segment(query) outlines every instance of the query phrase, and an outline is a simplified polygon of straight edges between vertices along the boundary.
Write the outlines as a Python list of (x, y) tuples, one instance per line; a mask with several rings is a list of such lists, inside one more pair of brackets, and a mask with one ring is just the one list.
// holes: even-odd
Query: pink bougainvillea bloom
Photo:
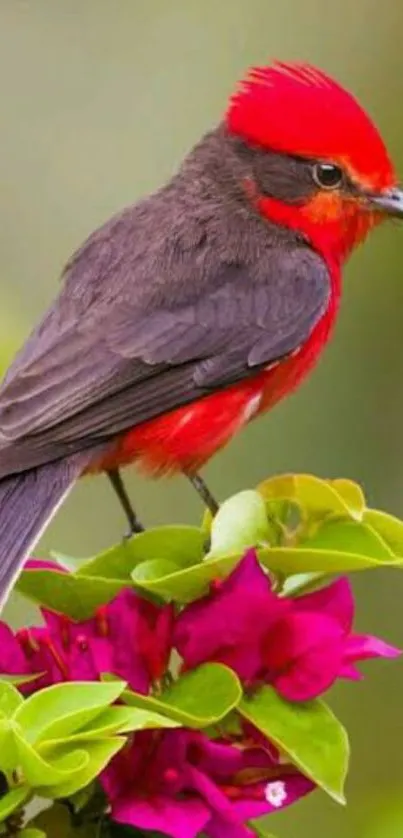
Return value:
[(254, 551), (250, 550), (229, 576), (217, 585), (213, 585), (210, 593), (186, 607), (177, 619), (174, 635), (174, 643), (184, 660), (186, 668), (193, 668), (203, 662), (212, 660), (224, 663), (235, 670), (243, 681), (248, 682), (254, 680), (261, 667), (261, 652), (260, 647), (268, 630), (283, 616), (290, 611), (290, 603), (273, 592), (268, 578), (259, 565)]
[[(14, 634), (4, 623), (0, 623), (0, 672), (14, 675), (42, 673), (39, 678), (25, 685), (25, 691), (29, 692), (53, 683), (69, 680), (97, 680), (102, 673), (112, 673), (127, 681), (134, 690), (147, 693), (153, 681), (162, 677), (167, 667), (170, 654), (173, 625), (173, 610), (171, 606), (159, 607), (143, 599), (130, 589), (123, 589), (110, 603), (99, 608), (91, 619), (77, 622), (63, 615), (42, 608), (45, 626), (25, 628)], [(30, 561), (27, 569), (45, 566), (59, 572), (65, 572), (55, 564)]]
[(372, 657), (394, 657), (400, 654), (399, 650), (370, 635), (357, 635), (352, 632), (354, 613), (354, 602), (350, 585), (345, 577), (316, 592), (296, 598), (281, 597), (273, 592), (269, 578), (260, 566), (254, 551), (248, 551), (233, 573), (215, 590), (205, 597), (189, 605), (179, 617), (176, 625), (174, 641), (187, 669), (209, 660), (219, 661), (232, 667), (244, 682), (251, 685), (261, 682), (272, 683), (283, 697), (293, 701), (308, 700), (325, 692), (338, 677), (355, 678), (361, 677), (355, 666), (358, 661)]
[(144, 731), (135, 735), (130, 745), (116, 756), (100, 778), (111, 805), (111, 816), (115, 821), (141, 829), (162, 832), (174, 838), (193, 838), (202, 831), (211, 838), (249, 838), (253, 834), (246, 824), (248, 820), (276, 811), (293, 803), (313, 789), (315, 785), (293, 766), (281, 764), (271, 744), (259, 737), (253, 742), (249, 730), (248, 738), (243, 743), (209, 739), (199, 732), (182, 729), (173, 731)]
[(371, 635), (359, 635), (352, 633), (354, 616), (354, 600), (348, 579), (343, 577), (322, 589), (293, 600), (293, 608), (286, 618), (280, 621), (267, 633), (262, 649), (262, 656), (267, 677), (284, 697), (296, 701), (312, 698), (326, 691), (338, 677), (356, 679), (362, 677), (354, 665), (361, 660), (378, 657), (394, 658), (401, 653), (398, 649)]

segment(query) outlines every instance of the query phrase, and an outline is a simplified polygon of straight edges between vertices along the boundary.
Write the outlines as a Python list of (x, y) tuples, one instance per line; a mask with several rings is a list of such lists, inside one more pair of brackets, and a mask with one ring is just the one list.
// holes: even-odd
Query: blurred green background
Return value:
[[(219, 120), (228, 95), (248, 65), (276, 57), (317, 63), (355, 91), (375, 117), (403, 176), (403, 4), (398, 0), (339, 0), (331, 5), (321, 0), (147, 0), (0, 0), (0, 97), (2, 113), (0, 171), (0, 359), (3, 367), (56, 292), (60, 269), (74, 248), (109, 215), (165, 181), (199, 135)], [(250, 428), (206, 469), (207, 480), (220, 498), (278, 471), (311, 471), (323, 476), (347, 476), (363, 483), (370, 502), (403, 516), (403, 230), (392, 224), (378, 231), (346, 269), (344, 301), (335, 339), (309, 382), (292, 398)], [(356, 686), (342, 685), (333, 695), (333, 705), (351, 732), (353, 751), (347, 810), (339, 809), (319, 794), (270, 821), (270, 827), (282, 838), (339, 838), (399, 838), (403, 835), (402, 664), (374, 663), (367, 681)], [(52, 546), (75, 555), (88, 555), (118, 539), (125, 524), (104, 478), (82, 482), (43, 539), (43, 550)], [(354, 580), (359, 603), (358, 625), (403, 645), (401, 608), (403, 578), (382, 573)], [(183, 479), (155, 485), (133, 474), (128, 481), (144, 522), (197, 521), (201, 511), (198, 501)], [(20, 599), (10, 609), (19, 623), (33, 614)]]

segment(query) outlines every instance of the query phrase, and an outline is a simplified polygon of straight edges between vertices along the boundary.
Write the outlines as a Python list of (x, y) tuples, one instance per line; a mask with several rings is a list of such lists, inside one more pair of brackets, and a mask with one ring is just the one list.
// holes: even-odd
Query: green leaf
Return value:
[(25, 783), (36, 789), (40, 787), (52, 786), (63, 783), (80, 775), (88, 762), (88, 758), (85, 750), (72, 751), (70, 747), (66, 753), (59, 759), (45, 760), (32, 745), (23, 738), (18, 732), (14, 730), (14, 734), (18, 756), (18, 760)]
[(398, 558), (403, 558), (403, 522), (390, 514), (374, 509), (367, 509), (364, 515), (364, 520), (384, 541)]
[(242, 696), (242, 690), (237, 676), (228, 668), (220, 664), (211, 663), (202, 665), (197, 669), (182, 676), (170, 688), (157, 698), (143, 695), (127, 690), (122, 695), (125, 702), (131, 705), (156, 712), (175, 720), (185, 726), (198, 729), (203, 728), (216, 723), (226, 716), (233, 708), (237, 706)]
[(139, 574), (142, 578), (133, 579), (134, 586), (141, 591), (146, 591), (167, 601), (174, 600), (179, 603), (185, 603), (195, 599), (208, 591), (209, 585), (213, 580), (225, 578), (240, 560), (241, 555), (225, 556), (213, 559), (207, 559), (200, 564), (156, 578), (155, 573), (155, 565), (151, 562), (145, 562)]
[(86, 682), (82, 681), (56, 684), (41, 690), (29, 697), (16, 711), (14, 715), (14, 721), (20, 725), (28, 742), (37, 742), (45, 739), (67, 737), (97, 717), (104, 710), (105, 706), (114, 702), (121, 694), (125, 686), (125, 681), (115, 681), (110, 683), (98, 682)]
[(34, 828), (29, 827), (24, 829), (18, 833), (18, 838), (46, 838), (46, 833), (41, 830)]
[(109, 550), (95, 557), (84, 562), (80, 567), (76, 574), (94, 577), (129, 579), (133, 570), (138, 564), (146, 561), (159, 559), (169, 561), (182, 568), (189, 567), (198, 563), (202, 560), (204, 553), (204, 536), (200, 528), (188, 526), (177, 526), (169, 525), (148, 530), (122, 542)]
[[(77, 743), (95, 739), (101, 740), (112, 735), (146, 729), (174, 728), (178, 727), (178, 723), (149, 710), (143, 710), (136, 707), (120, 705), (109, 707), (89, 723), (82, 727), (74, 733), (68, 736), (68, 743)], [(39, 746), (40, 754), (46, 757), (55, 747), (61, 745), (66, 738), (48, 740)]]
[(378, 562), (389, 561), (395, 558), (393, 552), (377, 532), (366, 523), (361, 523), (350, 520), (330, 520), (323, 523), (312, 536), (302, 542), (301, 547), (322, 550), (337, 550), (344, 553), (356, 554), (368, 559), (373, 559)]
[(300, 770), (339, 803), (345, 803), (343, 788), (349, 762), (349, 746), (347, 733), (328, 706), (319, 700), (293, 704), (285, 701), (270, 687), (264, 687), (251, 698), (244, 698), (238, 710), (242, 715), (280, 748)]
[(31, 796), (31, 789), (24, 785), (20, 785), (20, 786), (13, 788), (0, 798), (0, 823), (4, 822), (7, 818), (24, 805), (28, 801)]
[(266, 500), (266, 506), (270, 529), (270, 535), (269, 544), (272, 546), (279, 546), (283, 544), (285, 536), (292, 537), (292, 533), (296, 526), (301, 519), (301, 510), (295, 501), (283, 500)]
[(210, 557), (245, 551), (246, 548), (267, 542), (269, 538), (269, 525), (264, 501), (261, 495), (256, 491), (246, 490), (235, 495), (224, 502), (220, 507), (212, 522), (210, 538), (211, 542)]
[(23, 684), (28, 684), (36, 680), (42, 676), (45, 672), (39, 672), (32, 674), (11, 675), (4, 673), (0, 673), (0, 684), (4, 683), (9, 684), (16, 686)]
[[(86, 786), (96, 778), (106, 766), (112, 758), (125, 744), (125, 739), (121, 737), (113, 737), (106, 739), (86, 742), (84, 751), (72, 752), (76, 754), (85, 754), (86, 760), (81, 770), (77, 772), (64, 782), (59, 782), (51, 786), (38, 786), (36, 790), (39, 795), (52, 799), (70, 796)], [(64, 764), (71, 756), (71, 745), (66, 743), (55, 749), (56, 765)]]
[(76, 572), (79, 568), (86, 560), (82, 558), (72, 557), (58, 551), (52, 550), (51, 549), (50, 554), (51, 559), (55, 561), (59, 565), (63, 568), (70, 572)]
[(318, 586), (318, 584), (326, 574), (321, 572), (312, 573), (294, 574), (286, 578), (281, 589), (281, 594), (285, 596), (295, 596), (315, 590)]
[(334, 481), (323, 480), (315, 476), (303, 474), (298, 475), (286, 474), (272, 477), (260, 484), (257, 489), (266, 501), (277, 499), (297, 502), (298, 506), (309, 514), (324, 517), (330, 514), (360, 519), (360, 513), (355, 507), (358, 501), (357, 494), (353, 505), (351, 501), (352, 490), (350, 488), (350, 497), (345, 499), (346, 489), (344, 480), (340, 491), (338, 491)]
[[(298, 547), (262, 547), (257, 549), (258, 556), (263, 565), (273, 572), (287, 576), (295, 574), (310, 574), (310, 579), (301, 579), (302, 587), (314, 585), (322, 574), (342, 573), (382, 567), (388, 565), (400, 567), (400, 563), (380, 535), (369, 525), (350, 520), (333, 519), (324, 522), (311, 537)], [(172, 567), (158, 562), (146, 562), (137, 568), (133, 581), (135, 587), (168, 601), (173, 600), (183, 605), (207, 593), (212, 581), (224, 578), (234, 569), (242, 557), (243, 552), (210, 558), (209, 554), (202, 563), (184, 570), (174, 571)], [(297, 581), (295, 593), (299, 585)]]
[(12, 717), (15, 711), (23, 702), (23, 698), (16, 688), (10, 683), (3, 681), (0, 684), (0, 713), (8, 718)]
[(2, 718), (0, 721), (0, 771), (4, 772), (7, 776), (11, 776), (13, 770), (18, 767), (18, 755), (16, 747), (14, 732), (15, 725), (12, 720)]
[(104, 711), (94, 722), (94, 727), (85, 726), (75, 735), (80, 738), (84, 737), (99, 738), (107, 734), (116, 733), (124, 733), (146, 729), (174, 728), (178, 727), (178, 723), (173, 720), (151, 711), (129, 706), (113, 706)]
[[(111, 727), (112, 719), (114, 719), (115, 729), (114, 733), (124, 733), (146, 729), (174, 728), (179, 726), (177, 722), (155, 712), (134, 707), (126, 706), (114, 706), (107, 709), (96, 721), (97, 727), (102, 724), (102, 728), (98, 727), (99, 735), (111, 732)], [(87, 727), (79, 732), (80, 736), (86, 735), (87, 731)], [(91, 734), (93, 737), (94, 733), (91, 729)], [(115, 724), (118, 719), (119, 725)]]
[[(269, 549), (262, 548), (257, 551), (259, 559), (264, 566), (275, 573), (281, 573), (286, 576), (294, 574), (306, 573), (325, 574), (343, 573), (390, 566), (400, 568), (400, 561), (390, 554), (387, 548), (383, 549), (374, 539), (372, 543), (373, 553), (379, 552), (377, 558), (358, 552), (344, 552), (338, 549), (324, 548), (325, 538), (321, 547), (319, 540), (307, 542), (302, 546), (294, 548), (283, 547), (276, 547)], [(364, 545), (358, 545), (358, 538), (355, 547), (360, 550)], [(380, 559), (383, 552), (384, 559)]]
[(76, 571), (77, 575), (91, 576), (91, 578), (114, 579), (118, 578), (125, 581), (130, 577), (130, 572), (137, 563), (133, 550), (133, 546), (136, 536), (130, 538), (126, 538), (117, 544), (97, 555), (81, 561)]
[(70, 574), (48, 570), (31, 570), (23, 571), (16, 586), (20, 592), (38, 604), (47, 608), (64, 614), (77, 621), (90, 618), (99, 606), (108, 602), (116, 596), (125, 584), (119, 579), (107, 579), (92, 577), (77, 574)]
[(344, 501), (348, 508), (352, 517), (359, 521), (363, 520), (366, 508), (366, 500), (363, 492), (360, 486), (356, 483), (348, 479), (342, 478), (329, 480), (328, 483)]
[(141, 585), (143, 581), (147, 584), (155, 580), (158, 584), (158, 580), (163, 579), (179, 572), (181, 568), (172, 561), (164, 559), (152, 559), (143, 562), (137, 565), (132, 574), (132, 581)]

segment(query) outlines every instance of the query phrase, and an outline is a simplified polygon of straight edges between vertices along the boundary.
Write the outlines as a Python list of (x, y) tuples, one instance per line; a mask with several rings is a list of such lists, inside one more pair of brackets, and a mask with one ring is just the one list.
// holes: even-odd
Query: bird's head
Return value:
[(321, 71), (305, 64), (276, 63), (268, 67), (253, 68), (232, 97), (226, 115), (225, 123), (228, 133), (242, 143), (254, 157), (253, 176), (245, 187), (263, 214), (271, 220), (299, 231), (314, 247), (340, 261), (347, 257), (355, 245), (364, 239), (369, 230), (387, 216), (403, 216), (403, 192), (398, 189), (395, 172), (384, 143), (375, 125), (353, 96)]

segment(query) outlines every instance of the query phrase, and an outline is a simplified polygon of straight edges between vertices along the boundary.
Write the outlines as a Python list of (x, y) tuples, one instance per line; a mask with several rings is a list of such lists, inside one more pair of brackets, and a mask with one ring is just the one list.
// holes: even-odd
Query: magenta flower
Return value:
[(225, 663), (235, 670), (247, 686), (264, 682), (272, 684), (284, 698), (293, 701), (308, 700), (323, 693), (340, 677), (355, 679), (361, 677), (354, 664), (360, 660), (372, 657), (395, 657), (400, 654), (399, 650), (370, 635), (357, 635), (352, 632), (354, 613), (354, 601), (348, 580), (344, 577), (317, 592), (296, 598), (281, 597), (273, 592), (269, 578), (259, 565), (255, 553), (252, 549), (245, 556), (231, 575), (207, 596), (187, 606), (177, 620), (174, 642), (184, 661), (185, 668), (192, 668), (207, 660)]
[[(112, 673), (127, 681), (131, 688), (142, 693), (148, 693), (151, 684), (162, 677), (167, 667), (170, 655), (174, 613), (171, 606), (159, 607), (143, 599), (130, 589), (124, 589), (108, 604), (99, 608), (91, 619), (77, 622), (63, 615), (42, 609), (45, 626), (25, 628), (14, 634), (5, 623), (0, 622), (0, 673), (19, 675), (42, 673), (35, 681), (31, 681), (25, 685), (25, 692), (30, 692), (57, 682), (71, 680), (97, 680), (102, 673)], [(46, 563), (47, 567), (64, 572), (60, 567), (51, 563)], [(29, 562), (28, 567), (43, 567), (44, 563)]]
[(290, 602), (277, 596), (271, 589), (270, 581), (259, 565), (254, 551), (250, 550), (229, 576), (217, 585), (213, 585), (210, 593), (186, 607), (177, 619), (174, 635), (174, 644), (183, 658), (186, 668), (193, 668), (205, 661), (217, 661), (225, 664), (234, 669), (242, 680), (247, 683), (255, 680), (262, 666), (261, 648), (268, 631), (275, 626), (279, 619), (289, 613), (291, 606)]
[(293, 803), (313, 789), (315, 785), (296, 770), (295, 766), (280, 764), (278, 756), (270, 744), (263, 745), (260, 737), (237, 742), (209, 739), (200, 732), (184, 729), (172, 731), (144, 731), (135, 735), (130, 745), (116, 756), (101, 777), (101, 782), (111, 805), (111, 816), (115, 821), (141, 829), (162, 832), (174, 838), (193, 838), (202, 831), (211, 838), (249, 838), (254, 833), (245, 825), (248, 820), (276, 811)]

